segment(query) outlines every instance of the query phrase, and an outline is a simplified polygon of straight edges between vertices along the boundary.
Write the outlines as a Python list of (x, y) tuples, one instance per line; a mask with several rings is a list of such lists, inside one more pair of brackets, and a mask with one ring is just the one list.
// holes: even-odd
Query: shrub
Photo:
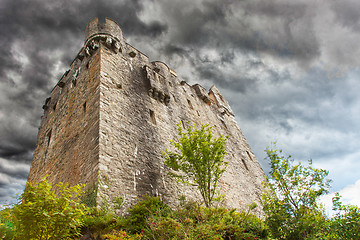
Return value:
[(103, 235), (102, 237), (105, 239), (110, 240), (137, 240), (142, 239), (142, 235), (140, 234), (130, 235), (124, 231), (122, 230), (113, 230), (111, 233)]
[(134, 233), (139, 233), (143, 232), (147, 225), (149, 217), (151, 217), (159, 215), (165, 217), (168, 215), (171, 210), (159, 197), (154, 197), (146, 196), (137, 203), (130, 209), (128, 210), (129, 214), (126, 218), (124, 222), (124, 227), (128, 230)]
[(267, 229), (263, 221), (257, 217), (251, 214), (243, 212), (240, 213), (235, 211), (235, 209), (231, 210), (224, 208), (208, 208), (201, 206), (197, 203), (193, 202), (185, 202), (184, 204), (174, 211), (168, 211), (165, 215), (161, 212), (149, 216), (144, 231), (144, 236), (148, 239), (202, 239), (206, 240), (225, 239), (267, 239)]
[(64, 239), (70, 237), (78, 236), (80, 233), (80, 229), (83, 223), (81, 218), (85, 215), (86, 206), (80, 202), (79, 197), (81, 193), (82, 186), (78, 185), (71, 187), (66, 184), (60, 183), (56, 185), (56, 191), (45, 177), (40, 183), (27, 183), (24, 193), (20, 197), (20, 203), (15, 205), (13, 209), (13, 213), (16, 220), (15, 222), (16, 230), (16, 239), (37, 239), (41, 240), (54, 239)]
[(5, 240), (9, 239), (13, 239), (15, 235), (15, 227), (13, 223), (15, 222), (14, 216), (13, 216), (11, 208), (6, 208), (0, 211), (0, 239), (5, 239)]
[(116, 228), (119, 223), (122, 219), (117, 216), (112, 212), (107, 211), (103, 209), (99, 209), (93, 206), (83, 218), (83, 231), (85, 230), (88, 232), (98, 233), (99, 235), (102, 233), (108, 232)]

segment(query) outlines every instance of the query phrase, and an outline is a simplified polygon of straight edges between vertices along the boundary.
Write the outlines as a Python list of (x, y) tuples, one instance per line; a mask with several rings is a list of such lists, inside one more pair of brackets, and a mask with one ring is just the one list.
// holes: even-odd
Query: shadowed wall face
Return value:
[(124, 210), (132, 205), (138, 197), (148, 194), (162, 196), (164, 200), (172, 205), (177, 204), (179, 196), (201, 200), (196, 188), (179, 184), (169, 177), (163, 163), (162, 153), (166, 148), (172, 149), (169, 139), (177, 139), (177, 123), (182, 120), (185, 125), (188, 120), (199, 125), (203, 123), (214, 126), (214, 133), (228, 135), (226, 160), (230, 163), (220, 183), (221, 190), (225, 197), (224, 205), (240, 209), (253, 202), (259, 203), (261, 196), (261, 182), (265, 179), (264, 174), (235, 120), (233, 112), (216, 87), (212, 87), (209, 92), (199, 85), (190, 86), (186, 82), (179, 80), (175, 72), (162, 62), (150, 62), (146, 56), (124, 41), (120, 28), (108, 18), (104, 24), (95, 19), (87, 25), (85, 44), (74, 61), (69, 72), (62, 78), (52, 92), (51, 98), (44, 106), (44, 114), (30, 175), (28, 181), (38, 181), (43, 175), (48, 174), (53, 182), (86, 183), (89, 189), (94, 182), (98, 185), (97, 202), (114, 199), (120, 196), (124, 201)]
[(28, 180), (31, 181), (38, 181), (47, 174), (49, 180), (54, 183), (63, 182), (68, 182), (72, 185), (79, 183), (84, 183), (89, 185), (97, 178), (98, 172), (99, 139), (98, 135), (99, 131), (99, 102), (100, 96), (99, 92), (100, 76), (100, 56), (99, 52), (94, 52), (93, 56), (82, 61), (78, 58), (74, 60), (69, 71), (66, 72), (51, 92), (51, 97), (46, 100), (44, 106), (44, 112), (39, 130), (37, 143)]

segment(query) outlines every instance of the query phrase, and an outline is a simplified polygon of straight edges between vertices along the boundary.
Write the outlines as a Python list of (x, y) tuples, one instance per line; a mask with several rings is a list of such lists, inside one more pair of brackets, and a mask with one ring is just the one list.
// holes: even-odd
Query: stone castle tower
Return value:
[(199, 125), (203, 123), (212, 125), (215, 134), (229, 135), (226, 148), (228, 153), (225, 158), (229, 163), (226, 171), (219, 184), (222, 192), (225, 196), (224, 204), (229, 207), (242, 208), (250, 203), (260, 201), (262, 191), (261, 184), (265, 175), (236, 122), (234, 115), (228, 103), (214, 86), (208, 92), (198, 84), (191, 86), (178, 78), (176, 72), (161, 62), (149, 62), (148, 57), (127, 43), (123, 37), (121, 29), (114, 21), (107, 18), (103, 24), (96, 18), (87, 24), (85, 32), (85, 43), (68, 70), (60, 79), (43, 106), (44, 110), (28, 181), (40, 181), (44, 175), (48, 175), (48, 180), (53, 183), (68, 182), (72, 185), (84, 182), (87, 192), (93, 201), (101, 202), (103, 198), (112, 199), (120, 196), (124, 201), (124, 209), (132, 205), (138, 197), (148, 194), (158, 195), (171, 205), (176, 203), (182, 194), (190, 198), (201, 199), (194, 187), (181, 185), (170, 178), (163, 163), (162, 152), (166, 149), (172, 149), (169, 140), (178, 137), (176, 124), (183, 120), (184, 125), (188, 120)]

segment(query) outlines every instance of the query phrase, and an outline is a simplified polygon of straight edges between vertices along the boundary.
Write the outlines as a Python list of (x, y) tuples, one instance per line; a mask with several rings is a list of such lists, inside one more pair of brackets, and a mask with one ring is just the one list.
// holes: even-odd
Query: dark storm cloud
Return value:
[[(256, 101), (257, 104), (250, 104), (250, 102), (246, 102), (234, 105), (239, 107), (238, 111), (242, 113), (242, 117), (249, 120), (266, 121), (271, 122), (271, 125), (278, 126), (283, 126), (288, 134), (291, 129), (287, 122), (292, 118), (310, 125), (325, 126), (327, 116), (320, 112), (319, 108), (324, 102), (334, 100), (336, 88), (335, 81), (329, 81), (326, 71), (316, 69), (309, 71), (304, 79), (299, 79), (295, 81), (293, 76), (287, 71), (281, 73), (272, 71), (271, 69), (265, 69), (268, 73), (269, 81), (267, 81), (266, 86), (269, 90), (260, 89), (258, 93), (262, 93), (259, 99), (255, 100), (249, 93), (250, 101)], [(341, 103), (342, 107), (346, 107), (346, 103)], [(240, 110), (246, 108), (245, 112)], [(259, 70), (264, 72), (264, 69)], [(256, 93), (257, 91), (251, 92)]]
[(168, 55), (171, 55), (176, 54), (180, 56), (188, 57), (188, 51), (187, 51), (183, 48), (179, 46), (171, 44), (169, 44), (164, 48), (163, 52)]
[(5, 158), (0, 158), (0, 210), (2, 204), (8, 204), (17, 200), (14, 197), (22, 192), (28, 176), (29, 170), (29, 164), (27, 163), (18, 162), (4, 159)]
[(18, 163), (14, 164), (9, 161), (3, 160), (5, 159), (0, 159), (0, 171), (3, 175), (4, 174), (14, 177), (13, 178), (23, 179), (27, 179), (29, 171), (29, 166), (23, 163)]
[(217, 86), (223, 88), (230, 88), (235, 91), (242, 93), (246, 93), (244, 92), (249, 88), (255, 87), (257, 80), (256, 78), (251, 78), (247, 76), (232, 76), (222, 72), (221, 70), (221, 66), (219, 67), (214, 67), (214, 65), (210, 63), (211, 64), (204, 64), (200, 65), (196, 68), (199, 73), (200, 77), (200, 78), (209, 80), (215, 84)]
[(320, 55), (319, 43), (314, 31), (312, 19), (314, 18), (315, 6), (309, 3), (284, 3), (277, 1), (266, 2), (250, 1), (206, 1), (191, 8), (187, 7), (188, 2), (163, 2), (168, 21), (172, 22), (176, 29), (169, 29), (170, 33), (169, 45), (185, 45), (192, 51), (197, 51), (197, 49), (204, 47), (212, 47), (221, 50), (236, 48), (245, 51), (267, 54), (280, 58), (298, 61), (299, 65), (305, 67), (312, 61)]
[(332, 1), (331, 5), (337, 18), (341, 24), (342, 24), (346, 27), (350, 27), (356, 31), (360, 31), (360, 16), (359, 12), (360, 6), (360, 2), (356, 0), (345, 0), (343, 1)]
[(224, 1), (224, 3), (204, 2), (201, 7), (185, 8), (186, 2), (182, 3), (181, 1), (173, 2), (163, 2), (164, 6), (163, 6), (165, 14), (170, 18), (169, 21), (174, 21), (176, 26), (175, 33), (170, 40), (171, 42), (178, 43), (182, 45), (197, 47), (199, 45), (205, 45), (212, 40), (213, 34), (213, 30), (216, 30), (211, 28), (211, 26), (216, 26), (225, 24), (226, 11), (227, 11), (226, 7), (227, 1)]
[[(0, 157), (10, 158), (14, 160), (25, 161), (29, 162), (31, 159), (31, 153), (35, 146), (34, 135), (36, 138), (36, 129), (29, 124), (25, 124), (18, 120), (12, 115), (7, 117), (14, 118), (11, 122), (10, 119), (7, 121), (2, 120), (1, 123), (0, 129), (2, 136), (0, 139)], [(23, 157), (27, 157), (24, 160)]]

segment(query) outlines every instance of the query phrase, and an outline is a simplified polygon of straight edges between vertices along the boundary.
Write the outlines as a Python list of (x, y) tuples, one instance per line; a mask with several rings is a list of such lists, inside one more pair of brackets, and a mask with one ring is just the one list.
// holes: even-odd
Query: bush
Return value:
[[(155, 239), (159, 240), (176, 239), (219, 240), (223, 239), (227, 240), (246, 239), (267, 239), (268, 231), (263, 221), (257, 217), (247, 212), (236, 212), (235, 209), (229, 210), (225, 208), (209, 208), (202, 206), (195, 202), (183, 202), (177, 209), (173, 210), (164, 203), (157, 197), (146, 196), (132, 207), (128, 211), (129, 215), (121, 218), (116, 218), (117, 221), (105, 223), (102, 227), (102, 236), (106, 239)], [(94, 221), (100, 221), (95, 216)]]
[(267, 239), (267, 230), (262, 220), (255, 216), (244, 212), (240, 213), (235, 211), (235, 209), (231, 210), (224, 208), (208, 208), (201, 206), (197, 203), (193, 202), (187, 202), (175, 210), (166, 209), (165, 213), (161, 210), (155, 214), (151, 214), (147, 216), (147, 219), (143, 232), (145, 239), (202, 239), (206, 240), (225, 239)]
[(55, 195), (48, 181), (44, 181), (34, 186), (30, 184), (23, 195), (23, 202), (12, 209), (1, 210), (0, 225), (1, 233), (7, 235), (2, 239), (13, 239), (15, 230), (19, 232), (14, 239), (76, 239), (81, 229), (97, 239), (121, 240), (156, 239), (162, 240), (169, 239), (200, 239), (208, 240), (223, 239), (227, 240), (246, 239), (267, 239), (268, 232), (262, 220), (251, 214), (223, 208), (206, 208), (195, 202), (184, 202), (174, 211), (157, 197), (145, 197), (128, 210), (128, 215), (124, 217), (118, 217), (113, 212), (105, 211), (104, 209), (92, 208), (84, 213), (85, 205), (74, 204), (78, 201), (72, 199), (79, 189), (67, 188), (67, 195), (62, 189), (59, 196)]
[(9, 239), (9, 240), (14, 238), (15, 234), (15, 227), (13, 223), (15, 222), (14, 216), (13, 216), (11, 208), (6, 208), (0, 211), (0, 239), (5, 239), (5, 240)]
[(70, 237), (78, 236), (80, 233), (80, 229), (83, 223), (81, 218), (85, 215), (86, 206), (80, 202), (79, 197), (81, 193), (82, 186), (78, 185), (71, 187), (66, 184), (60, 183), (56, 185), (57, 194), (51, 184), (50, 184), (45, 177), (40, 183), (27, 183), (24, 193), (20, 197), (20, 203), (15, 205), (12, 211), (15, 218), (16, 239), (46, 239), (64, 239)]
[(119, 223), (122, 219), (117, 216), (113, 213), (105, 210), (103, 209), (99, 209), (93, 206), (83, 218), (83, 231), (89, 232), (96, 233), (99, 235), (110, 231), (116, 228)]
[(163, 202), (159, 197), (154, 197), (146, 196), (137, 203), (130, 209), (128, 210), (129, 214), (126, 218), (124, 222), (124, 227), (129, 231), (135, 233), (139, 233), (143, 232), (146, 227), (148, 223), (148, 219), (155, 216), (166, 217), (171, 211), (170, 207)]
[(108, 234), (102, 235), (103, 238), (109, 240), (138, 240), (142, 239), (142, 235), (140, 234), (130, 235), (124, 231), (122, 230), (113, 230), (112, 232)]

